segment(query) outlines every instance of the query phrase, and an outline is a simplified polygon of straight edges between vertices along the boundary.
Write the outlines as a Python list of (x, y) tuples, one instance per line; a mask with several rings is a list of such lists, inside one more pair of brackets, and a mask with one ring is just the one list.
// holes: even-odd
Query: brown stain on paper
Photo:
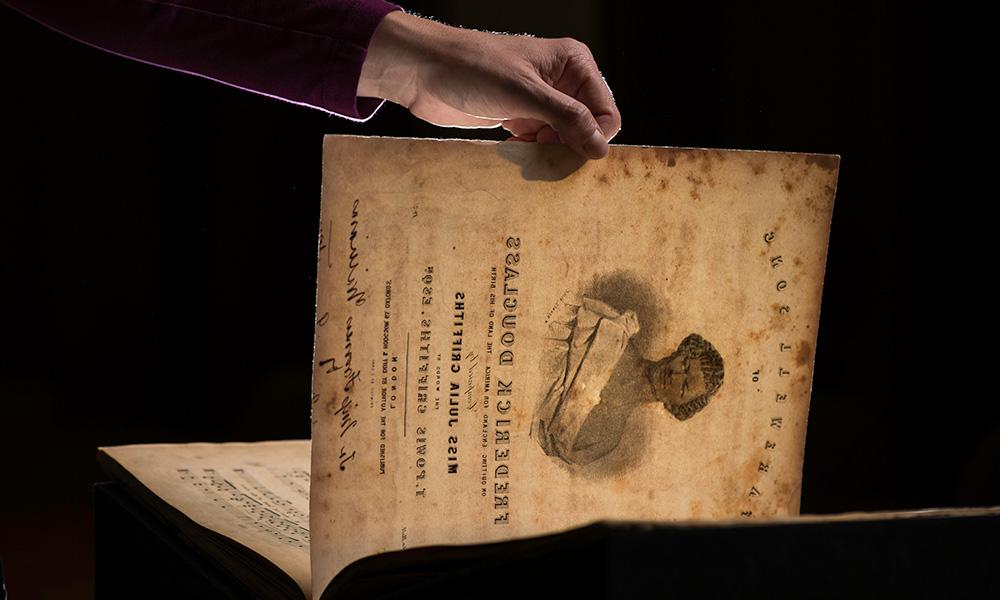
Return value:
[(808, 342), (803, 340), (800, 344), (798, 352), (797, 352), (795, 361), (798, 366), (803, 366), (809, 363), (813, 355), (811, 346)]
[(824, 170), (829, 172), (838, 169), (840, 160), (839, 156), (831, 155), (818, 154), (816, 155), (807, 155), (805, 161), (807, 165), (815, 165)]
[(677, 163), (676, 151), (668, 148), (656, 148), (654, 151), (657, 161), (664, 163), (669, 167), (675, 167)]

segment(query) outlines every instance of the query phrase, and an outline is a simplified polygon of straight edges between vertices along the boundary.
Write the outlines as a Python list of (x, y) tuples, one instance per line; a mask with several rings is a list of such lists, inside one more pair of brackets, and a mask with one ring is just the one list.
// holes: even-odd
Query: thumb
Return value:
[(594, 159), (604, 158), (610, 150), (604, 134), (590, 110), (585, 104), (558, 90), (539, 79), (533, 94), (533, 101), (527, 117), (539, 119), (549, 124), (572, 149), (583, 156)]

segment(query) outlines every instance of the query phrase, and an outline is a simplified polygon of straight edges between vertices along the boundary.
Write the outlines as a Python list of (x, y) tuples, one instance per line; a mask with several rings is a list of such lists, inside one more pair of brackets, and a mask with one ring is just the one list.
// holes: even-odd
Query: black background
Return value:
[[(0, 422), (4, 463), (0, 485), (2, 553), (10, 590), (15, 596), (63, 598), (92, 595), (93, 539), (90, 484), (101, 477), (94, 460), (97, 445), (152, 442), (259, 440), (308, 437), (315, 274), (322, 134), (331, 133), (501, 139), (502, 131), (444, 131), (418, 121), (400, 107), (387, 105), (366, 125), (115, 57), (65, 38), (0, 6), (0, 63), (3, 75), (3, 147), (0, 217)], [(819, 334), (801, 506), (812, 513), (1000, 504), (1000, 428), (995, 418), (949, 419), (947, 376), (962, 354), (941, 352), (950, 319), (930, 291), (927, 252), (935, 217), (928, 185), (927, 17), (924, 3), (848, 2), (767, 4), (476, 1), (407, 2), (406, 7), (462, 26), (580, 39), (590, 46), (614, 92), (624, 119), (616, 143), (825, 152), (842, 155)]]

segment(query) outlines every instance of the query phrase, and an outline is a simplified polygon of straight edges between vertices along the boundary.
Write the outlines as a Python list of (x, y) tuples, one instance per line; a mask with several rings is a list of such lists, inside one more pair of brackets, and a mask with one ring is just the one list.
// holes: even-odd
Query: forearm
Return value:
[(586, 45), (568, 38), (554, 40), (497, 34), (457, 28), (405, 14), (391, 14), (399, 7), (379, 0), (0, 0), (55, 30), (93, 46), (137, 60), (196, 75), (247, 90), (363, 120), (371, 116), (385, 98), (402, 105), (417, 117), (438, 125), (460, 127), (504, 127), (519, 140), (566, 144), (585, 157), (600, 158), (609, 152), (608, 142), (620, 130), (621, 118), (610, 91)]
[(0, 0), (13, 8), (59, 32), (93, 46), (140, 61), (209, 78), (236, 87), (333, 112), (355, 119), (370, 117), (381, 101), (375, 98), (357, 98), (357, 88), (371, 36), (385, 15), (399, 8), (382, 0), (299, 0), (292, 2), (269, 0), (254, 2), (207, 0), (93, 0), (66, 2), (27, 0)]

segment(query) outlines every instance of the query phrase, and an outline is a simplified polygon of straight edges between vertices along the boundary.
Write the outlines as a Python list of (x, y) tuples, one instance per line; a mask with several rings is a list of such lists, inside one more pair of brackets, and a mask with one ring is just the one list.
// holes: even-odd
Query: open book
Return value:
[(606, 160), (585, 162), (560, 147), (525, 144), (329, 136), (325, 142), (322, 219), (319, 249), (312, 442), (103, 448), (109, 470), (152, 504), (173, 506), (173, 517), (188, 522), (192, 542), (214, 545), (237, 568), (252, 570), (267, 562), (279, 572), (267, 586), (315, 598), (342, 587), (347, 574), (379, 570), (379, 558), (398, 566), (407, 549), (488, 543), (551, 534), (603, 520), (712, 521), (788, 517), (798, 514), (803, 452), (826, 253), (839, 159), (832, 155), (613, 146)]

